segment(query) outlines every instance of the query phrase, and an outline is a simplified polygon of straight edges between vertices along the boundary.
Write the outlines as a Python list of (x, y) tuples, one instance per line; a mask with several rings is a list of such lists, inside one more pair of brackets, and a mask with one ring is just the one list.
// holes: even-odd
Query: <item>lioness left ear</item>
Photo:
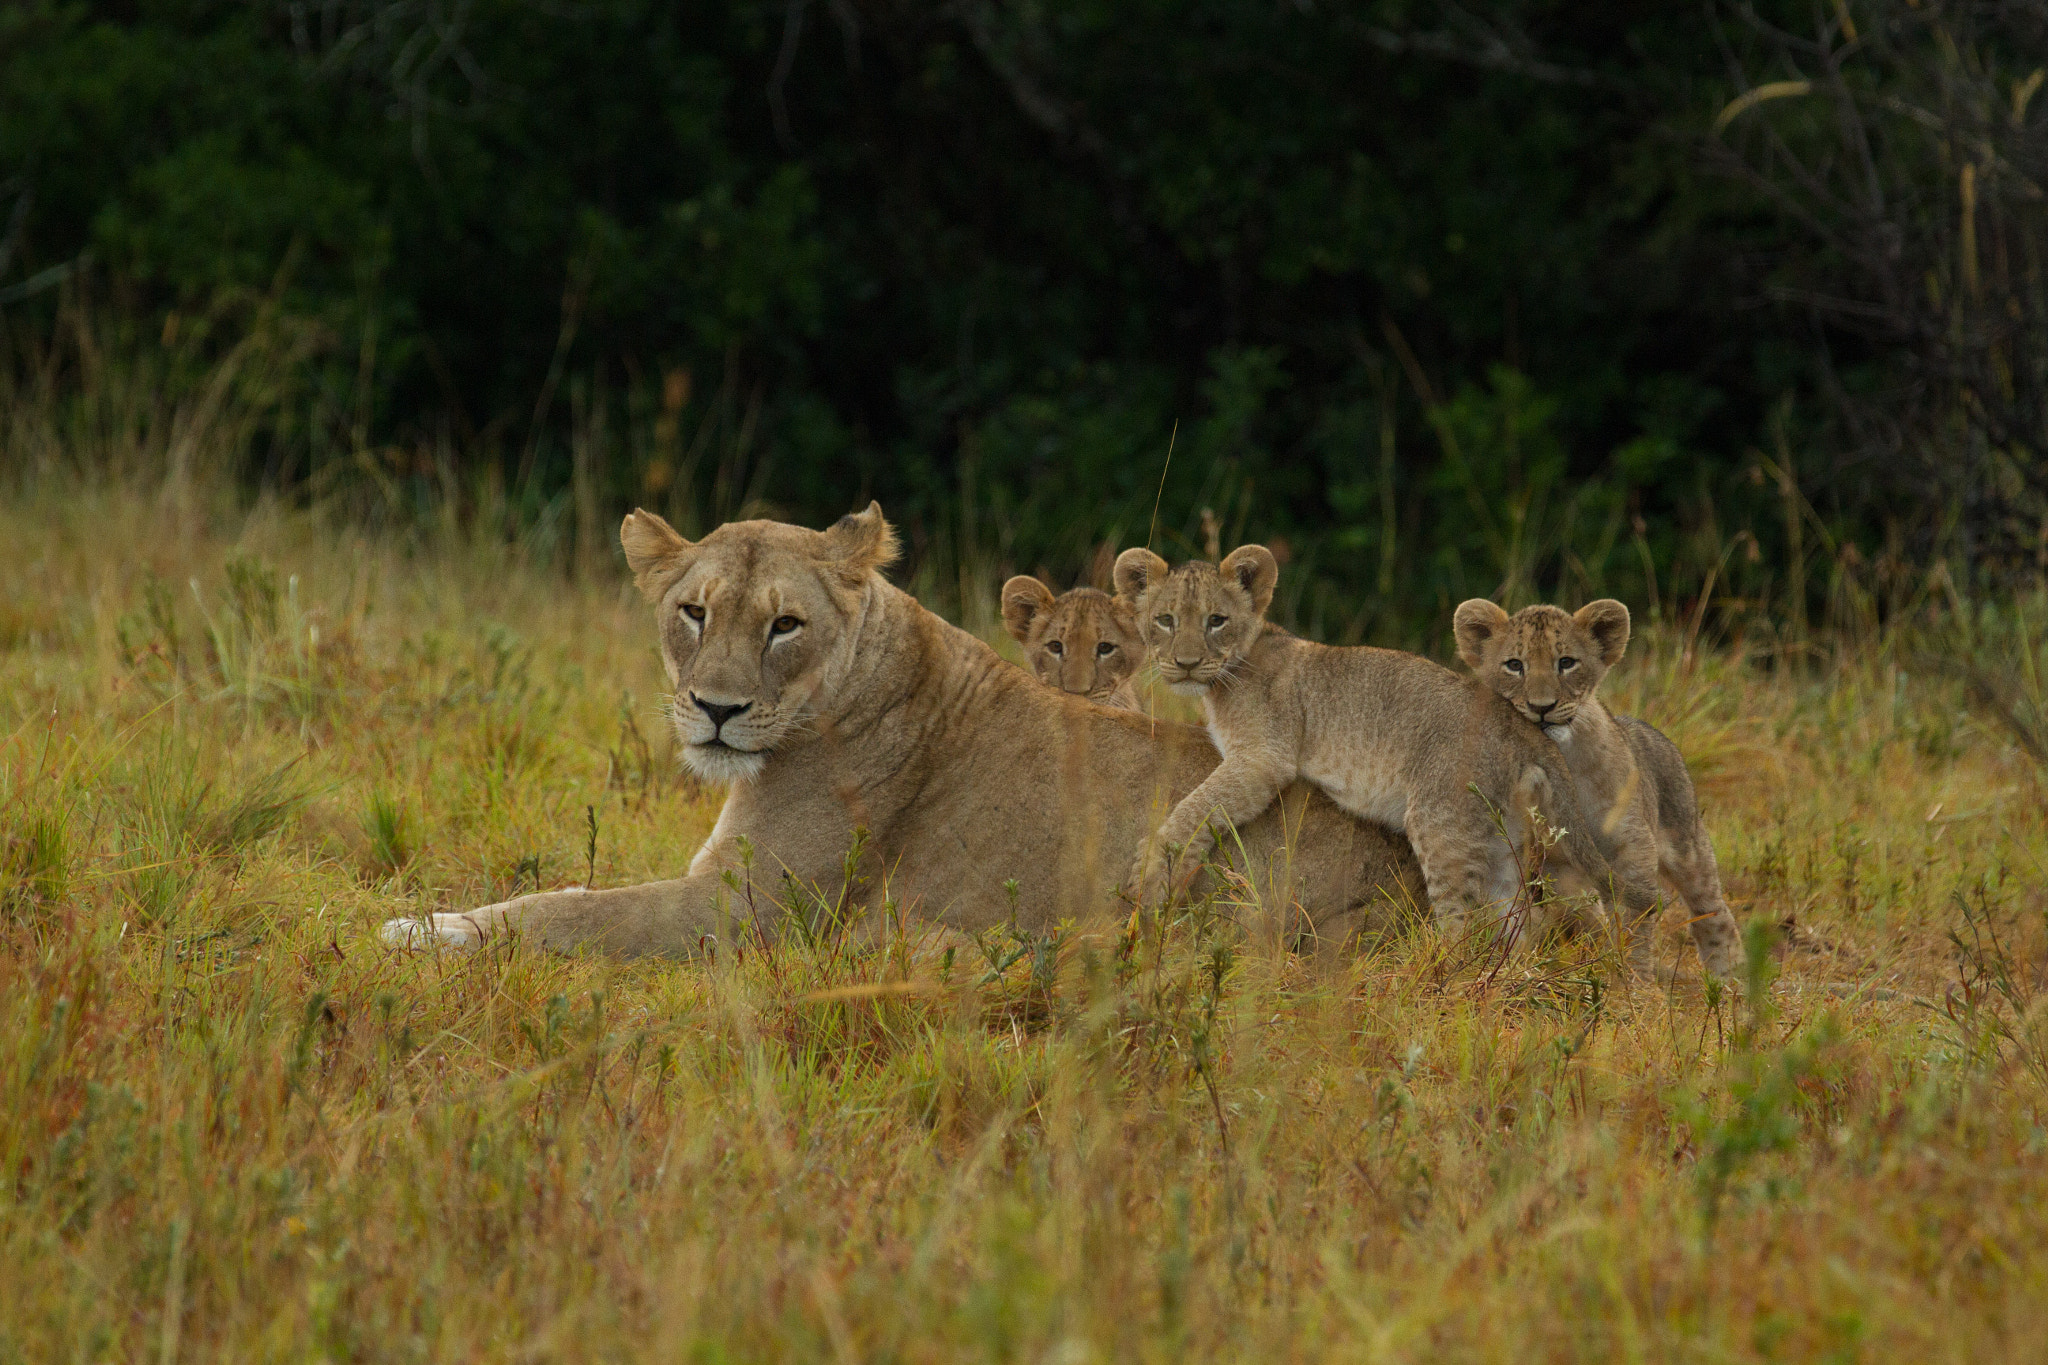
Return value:
[(1253, 544), (1239, 547), (1222, 560), (1218, 570), (1226, 579), (1236, 583), (1251, 599), (1255, 614), (1263, 615), (1269, 606), (1277, 585), (1278, 565), (1272, 553), (1265, 546)]
[(1454, 614), (1454, 634), (1460, 659), (1475, 670), (1481, 668), (1484, 661), (1483, 650), (1486, 643), (1509, 623), (1509, 616), (1501, 607), (1487, 599), (1470, 599), (1460, 604)]
[(1592, 638), (1598, 647), (1603, 665), (1611, 667), (1623, 657), (1631, 632), (1630, 614), (1624, 603), (1611, 599), (1601, 599), (1585, 605), (1574, 614), (1574, 622)]
[(620, 532), (621, 543), (637, 586), (650, 601), (656, 601), (666, 589), (670, 571), (678, 557), (692, 546), (664, 518), (643, 509), (636, 509), (623, 519)]
[(859, 582), (871, 571), (883, 568), (894, 562), (899, 553), (899, 544), (893, 529), (886, 521), (878, 501), (872, 501), (864, 511), (843, 517), (823, 534), (826, 558), (841, 561), (850, 581)]

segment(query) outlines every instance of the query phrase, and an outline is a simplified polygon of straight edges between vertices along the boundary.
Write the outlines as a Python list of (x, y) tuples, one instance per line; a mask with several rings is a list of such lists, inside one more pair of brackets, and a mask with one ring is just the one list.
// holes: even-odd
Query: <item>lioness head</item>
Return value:
[(1525, 718), (1545, 726), (1569, 725), (1583, 702), (1595, 693), (1607, 670), (1623, 657), (1630, 634), (1630, 616), (1624, 604), (1609, 598), (1595, 601), (1570, 614), (1552, 605), (1529, 606), (1511, 617), (1497, 605), (1484, 599), (1472, 599), (1458, 606), (1453, 623), (1460, 657), (1486, 685), (1510, 701)]
[(1040, 680), (1057, 689), (1101, 701), (1115, 692), (1143, 662), (1144, 647), (1131, 606), (1093, 588), (1076, 588), (1057, 597), (1036, 577), (1016, 576), (1004, 583), (1001, 596), (1004, 621), (1011, 636), (1023, 647), (1027, 662)]
[(896, 540), (877, 503), (822, 532), (771, 521), (728, 522), (692, 544), (662, 518), (640, 509), (626, 516), (619, 534), (641, 592), (657, 606), (663, 664), (673, 687), (673, 713), (688, 768), (708, 780), (728, 782), (757, 776), (770, 753), (810, 719), (822, 688), (846, 668), (853, 632), (873, 575), (897, 555)]
[(1217, 681), (1257, 638), (1277, 583), (1278, 565), (1270, 551), (1257, 544), (1236, 548), (1218, 564), (1192, 560), (1174, 569), (1151, 551), (1133, 547), (1116, 560), (1114, 576), (1119, 598), (1133, 605), (1145, 643), (1163, 681), (1176, 693), (1197, 696)]

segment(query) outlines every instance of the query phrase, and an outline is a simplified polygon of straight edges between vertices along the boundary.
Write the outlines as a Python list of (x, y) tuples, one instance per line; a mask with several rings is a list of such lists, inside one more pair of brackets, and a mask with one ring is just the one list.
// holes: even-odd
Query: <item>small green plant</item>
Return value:
[(370, 793), (361, 818), (361, 827), (369, 843), (369, 855), (375, 867), (389, 874), (401, 874), (411, 864), (417, 852), (412, 822), (405, 802), (378, 788)]

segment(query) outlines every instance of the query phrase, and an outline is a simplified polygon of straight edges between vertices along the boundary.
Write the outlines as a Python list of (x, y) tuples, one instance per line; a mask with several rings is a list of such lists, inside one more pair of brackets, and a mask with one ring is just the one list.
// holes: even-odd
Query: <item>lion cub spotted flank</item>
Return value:
[[(1727, 977), (1733, 966), (1741, 935), (1721, 892), (1715, 856), (1682, 755), (1669, 739), (1646, 722), (1611, 713), (1595, 693), (1607, 670), (1622, 658), (1631, 632), (1628, 608), (1613, 599), (1596, 600), (1571, 615), (1554, 606), (1530, 606), (1511, 617), (1493, 602), (1475, 598), (1459, 606), (1453, 618), (1459, 653), (1481, 681), (1557, 742), (1571, 765), (1579, 805), (1592, 822), (1594, 837), (1619, 873), (1640, 877), (1661, 872), (1678, 890), (1692, 914), (1689, 925), (1703, 968), (1715, 977)], [(1651, 940), (1650, 923), (1630, 924), (1632, 961), (1640, 972), (1650, 969)]]
[(1005, 582), (1000, 597), (1007, 632), (1023, 647), (1028, 667), (1047, 685), (1118, 709), (1141, 710), (1134, 677), (1143, 658), (1144, 647), (1131, 606), (1092, 588), (1076, 588), (1056, 597), (1038, 578), (1020, 575)]
[[(1438, 921), (1452, 927), (1484, 906), (1508, 907), (1521, 890), (1526, 827), (1515, 815), (1534, 805), (1561, 838), (1555, 851), (1598, 888), (1610, 888), (1610, 867), (1579, 819), (1569, 768), (1557, 748), (1497, 697), (1428, 659), (1387, 649), (1329, 647), (1296, 638), (1263, 620), (1277, 581), (1277, 565), (1269, 550), (1243, 546), (1217, 564), (1197, 561), (1173, 569), (1146, 549), (1127, 550), (1115, 563), (1120, 598), (1138, 604), (1141, 628), (1163, 681), (1178, 692), (1200, 695), (1223, 762), (1173, 810), (1143, 854), (1139, 893), (1148, 903), (1167, 882), (1166, 847), (1183, 849), (1176, 886), (1190, 878), (1214, 839), (1214, 824), (1240, 825), (1263, 812), (1280, 789), (1298, 778), (1311, 782), (1356, 816), (1405, 833), (1422, 868), (1429, 900)], [(1618, 890), (1631, 909), (1656, 903), (1655, 878), (1620, 879)]]

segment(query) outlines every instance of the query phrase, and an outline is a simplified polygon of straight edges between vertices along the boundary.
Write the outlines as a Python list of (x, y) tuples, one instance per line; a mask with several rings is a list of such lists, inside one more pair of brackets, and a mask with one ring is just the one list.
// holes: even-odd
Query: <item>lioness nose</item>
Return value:
[(708, 702), (692, 693), (691, 701), (713, 722), (715, 732), (730, 718), (749, 709), (752, 703), (734, 704), (721, 704)]
[(1176, 667), (1184, 671), (1191, 671), (1197, 667), (1201, 661), (1199, 659), (1191, 660), (1183, 660), (1177, 657), (1173, 661)]

